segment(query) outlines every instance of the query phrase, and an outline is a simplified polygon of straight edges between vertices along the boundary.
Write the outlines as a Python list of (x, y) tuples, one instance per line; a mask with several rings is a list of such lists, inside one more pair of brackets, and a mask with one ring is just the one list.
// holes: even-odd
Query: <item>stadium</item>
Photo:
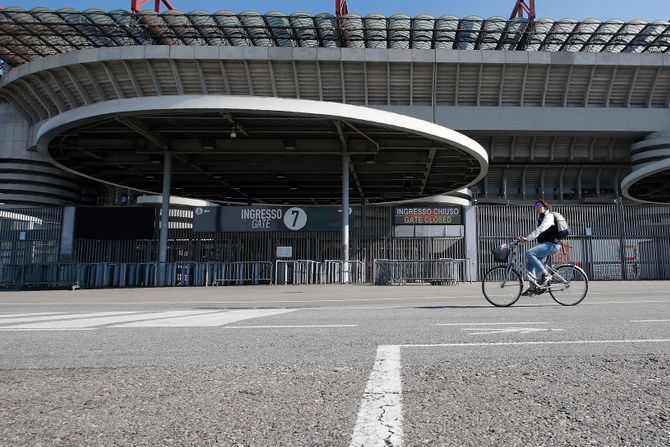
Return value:
[[(0, 236), (2, 263), (0, 282), (8, 287), (78, 286), (93, 287), (283, 283), (453, 283), (475, 279), (493, 263), (489, 248), (534, 228), (532, 202), (543, 197), (570, 219), (573, 235), (563, 259), (583, 265), (592, 279), (670, 279), (670, 207), (670, 21), (536, 19), (533, 2), (518, 0), (511, 18), (356, 15), (344, 1), (336, 1), (336, 14), (179, 11), (144, 10), (134, 1), (130, 11), (113, 11), (7, 7), (0, 11), (0, 136)], [(241, 219), (241, 213), (274, 218)]]

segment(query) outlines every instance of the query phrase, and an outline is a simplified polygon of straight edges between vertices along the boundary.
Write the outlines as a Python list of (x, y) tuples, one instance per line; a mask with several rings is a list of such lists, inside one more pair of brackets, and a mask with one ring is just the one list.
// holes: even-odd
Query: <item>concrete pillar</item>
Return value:
[(65, 207), (63, 209), (60, 241), (59, 250), (59, 255), (58, 259), (60, 263), (67, 263), (72, 262), (73, 258), (74, 244), (74, 232), (76, 208), (74, 207)]
[(349, 271), (349, 210), (350, 206), (349, 201), (349, 157), (347, 153), (343, 153), (342, 158), (342, 256), (343, 266), (342, 279), (344, 283), (350, 282)]
[(464, 241), (465, 249), (465, 255), (469, 260), (466, 267), (466, 271), (464, 272), (466, 280), (474, 281), (478, 280), (477, 270), (478, 260), (478, 245), (477, 222), (477, 207), (474, 205), (464, 206), (464, 227), (465, 237)]
[(161, 221), (159, 247), (159, 264), (158, 268), (159, 276), (158, 286), (163, 287), (166, 285), (166, 269), (168, 245), (169, 213), (172, 163), (172, 154), (168, 152), (164, 153), (163, 178), (162, 202), (161, 211)]

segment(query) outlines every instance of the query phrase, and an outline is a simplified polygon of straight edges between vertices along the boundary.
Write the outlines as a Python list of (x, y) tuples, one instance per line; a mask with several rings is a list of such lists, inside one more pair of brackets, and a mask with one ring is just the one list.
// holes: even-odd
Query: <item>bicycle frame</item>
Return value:
[(509, 242), (510, 252), (508, 256), (506, 275), (500, 285), (505, 286), (510, 276), (510, 271), (514, 270), (521, 276), (522, 280), (526, 278), (537, 288), (543, 290), (564, 290), (570, 286), (570, 280), (562, 277), (556, 270), (562, 266), (567, 265), (578, 268), (574, 263), (565, 263), (554, 266), (547, 262), (543, 262), (544, 266), (552, 276), (552, 283), (545, 287), (539, 284), (536, 279), (531, 277), (525, 266), (521, 264), (519, 254), (518, 256), (519, 241), (515, 240)]

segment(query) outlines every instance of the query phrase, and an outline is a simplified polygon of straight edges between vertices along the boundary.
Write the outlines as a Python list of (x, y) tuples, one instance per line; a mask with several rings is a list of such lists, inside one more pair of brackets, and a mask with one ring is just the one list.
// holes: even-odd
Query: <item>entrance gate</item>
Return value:
[[(583, 267), (591, 280), (653, 280), (670, 279), (670, 219), (670, 207), (658, 205), (625, 205), (618, 202), (611, 204), (587, 205), (557, 205), (552, 208), (564, 215), (571, 227), (572, 235), (568, 240), (566, 253), (554, 255), (554, 262), (573, 262)], [(519, 206), (486, 205), (477, 207), (479, 271), (480, 276), (495, 264), (490, 248), (508, 241), (515, 236), (525, 236), (535, 228), (535, 212), (530, 205)]]

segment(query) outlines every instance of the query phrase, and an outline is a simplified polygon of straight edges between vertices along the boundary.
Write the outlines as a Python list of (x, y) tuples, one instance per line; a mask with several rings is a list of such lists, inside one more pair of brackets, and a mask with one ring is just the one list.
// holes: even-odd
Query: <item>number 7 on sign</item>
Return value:
[(307, 215), (304, 209), (297, 207), (292, 207), (287, 210), (284, 215), (284, 223), (288, 229), (295, 231), (302, 229), (306, 225), (307, 221)]

